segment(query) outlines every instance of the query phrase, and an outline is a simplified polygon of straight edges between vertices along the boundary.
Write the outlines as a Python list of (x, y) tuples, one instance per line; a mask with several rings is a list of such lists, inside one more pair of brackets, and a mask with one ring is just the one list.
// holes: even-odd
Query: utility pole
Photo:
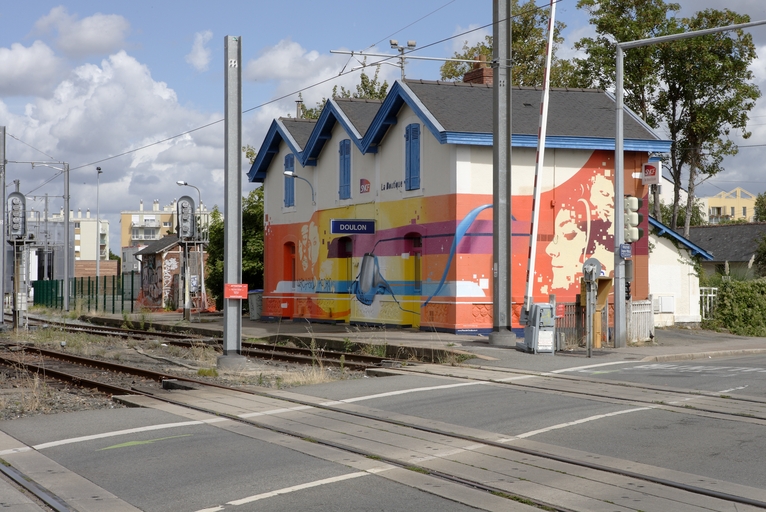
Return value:
[(515, 347), (516, 337), (511, 328), (511, 253), (510, 249), (511, 233), (511, 133), (512, 120), (511, 116), (512, 86), (511, 57), (511, 0), (493, 0), (493, 65), (494, 69), (493, 88), (493, 281), (493, 331), (489, 336), (489, 344)]
[(6, 126), (0, 126), (0, 183), (2, 199), (0, 201), (2, 205), (2, 241), (0, 249), (0, 325), (4, 325), (5, 299), (6, 266), (5, 264), (7, 248), (5, 244), (7, 239), (7, 218), (6, 195), (6, 155), (5, 150)]
[(224, 53), (225, 75), (225, 130), (224, 217), (224, 326), (223, 355), (218, 358), (218, 367), (241, 368), (248, 362), (241, 354), (242, 298), (233, 297), (232, 288), (241, 288), (242, 248), (242, 199), (241, 184), (242, 180), (241, 159), (241, 37), (226, 36)]

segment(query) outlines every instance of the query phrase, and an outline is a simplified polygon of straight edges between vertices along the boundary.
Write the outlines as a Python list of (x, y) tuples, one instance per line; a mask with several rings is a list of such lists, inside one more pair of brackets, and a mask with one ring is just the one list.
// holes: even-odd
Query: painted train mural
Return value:
[[(404, 326), (459, 333), (487, 333), (492, 331), (492, 197), (491, 88), (417, 81), (397, 82), (382, 103), (331, 99), (317, 122), (285, 119), (275, 120), (249, 173), (250, 181), (262, 182), (265, 188), (265, 284), (262, 316), (266, 318)], [(536, 301), (547, 302), (552, 294), (559, 303), (574, 302), (579, 294), (582, 263), (591, 256), (600, 260), (607, 276), (612, 271), (614, 240), (614, 141), (602, 135), (610, 130), (594, 126), (610, 98), (600, 91), (552, 92), (550, 131), (542, 188), (533, 294)], [(524, 296), (531, 225), (535, 145), (536, 121), (520, 118), (519, 128), (514, 124), (511, 211), (512, 215), (511, 258), (513, 324), (516, 328)], [(626, 134), (626, 193), (643, 197), (647, 192), (633, 176), (652, 152), (667, 146), (632, 116)], [(635, 297), (646, 291), (647, 244), (645, 238), (634, 245)], [(522, 110), (528, 98), (539, 98), (539, 91), (514, 89), (514, 120), (519, 96)], [(595, 113), (588, 123), (582, 118), (589, 105)], [(343, 147), (350, 145), (352, 150), (345, 164)], [(301, 180), (286, 176), (284, 171), (294, 172)], [(579, 131), (580, 136), (569, 135), (566, 130)]]

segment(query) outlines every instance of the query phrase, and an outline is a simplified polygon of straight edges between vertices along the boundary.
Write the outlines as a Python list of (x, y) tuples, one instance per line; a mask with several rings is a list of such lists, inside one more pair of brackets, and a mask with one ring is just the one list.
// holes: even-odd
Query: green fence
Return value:
[[(140, 272), (131, 272), (116, 276), (86, 277), (70, 278), (69, 301), (70, 309), (78, 306), (89, 311), (100, 311), (110, 313), (134, 312), (141, 285)], [(34, 304), (54, 308), (63, 308), (63, 280), (44, 280), (31, 282), (34, 290)]]

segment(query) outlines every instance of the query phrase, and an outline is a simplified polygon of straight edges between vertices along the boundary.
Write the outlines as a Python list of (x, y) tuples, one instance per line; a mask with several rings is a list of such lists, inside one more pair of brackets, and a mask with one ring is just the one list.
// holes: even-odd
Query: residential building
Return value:
[(710, 224), (717, 224), (723, 221), (731, 221), (742, 220), (749, 222), (753, 221), (756, 196), (741, 188), (738, 187), (728, 192), (723, 191), (713, 196), (701, 198), (706, 207), (705, 210)]
[[(265, 194), (263, 318), (403, 326), (460, 333), (489, 333), (493, 326), (493, 243), (492, 222), (493, 182), (492, 86), (488, 82), (467, 84), (408, 80), (395, 82), (384, 101), (329, 99), (316, 122), (293, 119), (274, 119), (248, 174), (250, 181), (263, 183)], [(509, 243), (513, 327), (520, 328), (519, 315), (525, 294), (535, 182), (541, 189), (535, 271), (532, 281), (534, 302), (547, 302), (552, 294), (559, 303), (577, 301), (584, 260), (595, 256), (608, 277), (614, 268), (614, 99), (607, 92), (592, 90), (551, 90), (545, 166), (539, 179), (534, 178), (541, 90), (514, 87), (511, 186), (512, 237)], [(670, 146), (628, 110), (625, 116), (624, 193), (647, 199), (648, 188), (633, 178), (653, 152), (667, 152)], [(632, 245), (634, 299), (649, 297), (647, 236)], [(648, 233), (647, 200), (643, 201), (643, 228)]]
[(654, 322), (655, 327), (667, 327), (677, 325), (695, 325), (701, 321), (700, 306), (700, 277), (697, 270), (698, 261), (704, 263), (714, 260), (713, 255), (702, 247), (687, 239), (650, 216), (649, 221), (652, 250), (649, 256), (649, 289), (653, 304)]
[[(123, 267), (123, 272), (140, 270), (134, 255), (140, 250), (155, 241), (159, 240), (168, 235), (176, 232), (177, 217), (176, 208), (177, 201), (175, 199), (168, 205), (160, 206), (160, 200), (153, 200), (152, 210), (145, 210), (143, 200), (140, 201), (138, 210), (132, 210), (121, 211), (121, 240)], [(196, 206), (196, 214), (198, 231), (205, 240), (206, 238), (206, 229), (210, 222), (210, 212), (203, 203)]]
[(736, 224), (711, 225), (690, 227), (689, 240), (698, 245), (706, 248), (712, 254), (712, 260), (702, 261), (702, 269), (708, 275), (718, 274), (726, 275), (728, 266), (728, 275), (735, 275), (741, 277), (752, 276), (754, 272), (753, 266), (756, 250), (761, 241), (766, 237), (766, 223), (740, 223)]

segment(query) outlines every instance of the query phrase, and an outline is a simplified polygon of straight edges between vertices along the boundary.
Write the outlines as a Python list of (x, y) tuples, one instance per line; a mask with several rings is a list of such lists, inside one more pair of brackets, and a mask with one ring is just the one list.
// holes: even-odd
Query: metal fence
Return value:
[[(557, 303), (558, 309), (556, 323), (556, 331), (560, 341), (559, 346), (568, 349), (586, 346), (586, 340), (585, 307), (577, 303)], [(654, 315), (651, 300), (628, 302), (627, 313), (630, 319), (629, 327), (626, 333), (628, 343), (640, 342), (649, 340), (654, 331)], [(601, 327), (602, 325), (601, 340), (602, 347), (614, 347), (614, 313), (613, 304), (610, 304), (602, 310)]]
[(630, 321), (627, 333), (627, 342), (631, 343), (647, 341), (653, 336), (654, 328), (654, 319), (653, 302), (650, 298), (649, 300), (631, 301), (628, 302), (628, 308)]
[(703, 320), (709, 319), (712, 317), (717, 297), (718, 287), (700, 287), (700, 315)]
[[(137, 307), (136, 303), (141, 289), (141, 277), (139, 272), (129, 272), (119, 276), (83, 277), (70, 279), (70, 295), (69, 300), (70, 308), (76, 308), (91, 311), (101, 311), (111, 313), (134, 312)], [(43, 280), (31, 282), (34, 290), (34, 304), (54, 308), (63, 308), (63, 280)]]

